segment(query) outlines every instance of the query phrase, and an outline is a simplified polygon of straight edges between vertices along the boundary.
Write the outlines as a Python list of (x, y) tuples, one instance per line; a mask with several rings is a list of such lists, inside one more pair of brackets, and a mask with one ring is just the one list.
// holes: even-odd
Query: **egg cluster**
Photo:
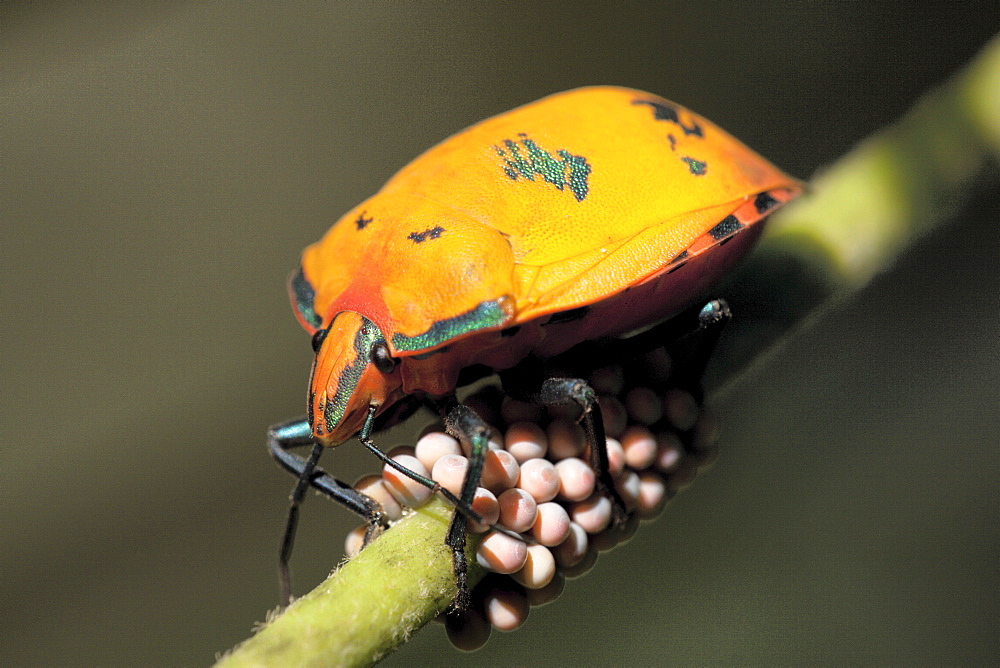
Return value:
[[(670, 498), (694, 479), (698, 469), (710, 463), (716, 455), (717, 427), (711, 416), (702, 409), (693, 392), (680, 388), (671, 374), (671, 357), (661, 348), (627, 366), (607, 366), (589, 373), (587, 380), (597, 393), (607, 435), (608, 460), (616, 489), (630, 516), (624, 526), (613, 526), (611, 500), (596, 491), (596, 475), (588, 463), (586, 435), (579, 423), (581, 411), (577, 406), (542, 407), (513, 400), (492, 387), (482, 388), (464, 400), (493, 427), (480, 484), (472, 504), (485, 523), (469, 523), (470, 532), (484, 534), (477, 549), (477, 562), (490, 573), (473, 590), (473, 605), (466, 612), (443, 615), (452, 644), (464, 650), (476, 649), (486, 643), (492, 627), (508, 632), (523, 624), (531, 606), (549, 602), (560, 594), (565, 578), (580, 576), (594, 564), (598, 552), (610, 549), (631, 536), (640, 521), (655, 518)], [(438, 423), (425, 428), (414, 447), (400, 446), (388, 452), (393, 459), (458, 495), (467, 469), (469, 452)], [(354, 486), (380, 502), (390, 522), (400, 519), (405, 509), (426, 504), (433, 492), (386, 465), (380, 475), (365, 476)], [(349, 558), (362, 550), (365, 531), (363, 524), (349, 534), (345, 546)], [(492, 529), (497, 525), (526, 537), (522, 541)]]

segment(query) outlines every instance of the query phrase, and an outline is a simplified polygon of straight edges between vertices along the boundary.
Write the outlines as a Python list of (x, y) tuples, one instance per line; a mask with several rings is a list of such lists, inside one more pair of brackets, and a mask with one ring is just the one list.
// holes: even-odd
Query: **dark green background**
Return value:
[[(709, 117), (795, 175), (805, 178), (905, 110), (919, 94), (959, 67), (1000, 27), (995, 0), (976, 3), (725, 2), (621, 3), (501, 3), (270, 4), (6, 3), (0, 7), (0, 187), (3, 413), (0, 458), (0, 664), (204, 664), (238, 640), (276, 603), (275, 550), (291, 481), (267, 458), (262, 437), (267, 424), (302, 413), (310, 350), (285, 301), (284, 282), (301, 249), (418, 152), (471, 122), (555, 91), (599, 82), (657, 91)], [(390, 663), (552, 664), (561, 663), (973, 663), (998, 661), (1000, 356), (996, 261), (1000, 199), (995, 186), (983, 186), (949, 227), (928, 237), (899, 264), (747, 377), (718, 408), (726, 429), (721, 460), (628, 545), (601, 557), (595, 569), (513, 634), (495, 633), (485, 650), (466, 656), (451, 649), (440, 626), (426, 629)], [(307, 505), (295, 562), (300, 593), (336, 564), (350, 516), (316, 500)], [(347, 478), (374, 467), (354, 443), (324, 460)]]

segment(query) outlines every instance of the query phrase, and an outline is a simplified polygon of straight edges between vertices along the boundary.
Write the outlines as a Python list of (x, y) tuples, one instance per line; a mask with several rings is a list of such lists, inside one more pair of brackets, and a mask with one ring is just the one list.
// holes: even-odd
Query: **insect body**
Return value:
[[(710, 122), (667, 100), (636, 90), (598, 86), (559, 93), (479, 123), (437, 145), (402, 169), (375, 195), (345, 214), (319, 242), (307, 248), (289, 286), (297, 316), (312, 336), (315, 352), (306, 419), (271, 428), (271, 452), (300, 478), (281, 555), (287, 596), (287, 561), (298, 503), (309, 484), (317, 485), (316, 462), (323, 447), (338, 445), (355, 436), (377, 453), (370, 437), (381, 414), (424, 397), (448, 414), (449, 429), (472, 445), (472, 464), (450, 535), (461, 592), (465, 566), (458, 552), (485, 450), (484, 427), (468, 409), (455, 408), (454, 391), (471, 369), (498, 371), (514, 368), (527, 359), (552, 357), (583, 341), (619, 335), (664, 319), (691, 303), (749, 250), (766, 215), (801, 192), (801, 185)], [(580, 383), (541, 381), (523, 394), (547, 402), (574, 401), (583, 405), (593, 463), (605, 482), (604, 436), (592, 391)], [(377, 524), (378, 508), (347, 486), (325, 477), (328, 493)], [(287, 447), (313, 444), (313, 455), (307, 462), (289, 454)], [(605, 483), (602, 491), (617, 499)]]

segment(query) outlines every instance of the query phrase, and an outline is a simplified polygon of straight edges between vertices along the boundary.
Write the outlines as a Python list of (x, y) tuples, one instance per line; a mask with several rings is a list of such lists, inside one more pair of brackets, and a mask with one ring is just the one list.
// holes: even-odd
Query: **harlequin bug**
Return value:
[[(560, 93), (481, 122), (440, 143), (399, 171), (378, 193), (342, 216), (319, 242), (306, 249), (289, 285), (293, 305), (315, 351), (306, 417), (272, 427), (267, 440), (274, 458), (297, 477), (280, 555), (283, 601), (291, 600), (289, 561), (300, 502), (311, 485), (367, 519), (371, 539), (385, 522), (378, 503), (316, 467), (323, 450), (356, 437), (388, 466), (448, 497), (456, 509), (446, 540), (453, 553), (460, 608), (468, 601), (464, 548), (467, 518), (480, 519), (470, 506), (482, 470), (489, 431), (483, 420), (456, 400), (455, 388), (495, 371), (518, 396), (545, 404), (574, 403), (580, 406), (599, 491), (612, 499), (619, 523), (626, 515), (608, 475), (604, 431), (593, 390), (581, 379), (540, 377), (538, 363), (586, 341), (616, 337), (667, 319), (695, 300), (751, 248), (768, 213), (800, 194), (802, 186), (715, 125), (678, 105), (648, 93), (623, 88), (593, 87)], [(448, 430), (469, 446), (471, 464), (458, 497), (387, 457), (372, 442), (373, 432), (406, 416), (422, 404), (431, 404), (444, 416)], [(715, 307), (695, 310), (696, 323), (652, 330), (658, 337), (725, 319), (725, 306), (714, 301)], [(297, 446), (313, 446), (307, 460), (290, 453)]]

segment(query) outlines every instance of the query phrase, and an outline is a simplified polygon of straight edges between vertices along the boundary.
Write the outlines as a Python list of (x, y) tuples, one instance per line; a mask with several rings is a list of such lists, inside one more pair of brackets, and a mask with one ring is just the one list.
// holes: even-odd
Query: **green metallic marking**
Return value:
[(296, 309), (303, 319), (306, 322), (315, 328), (319, 328), (323, 322), (314, 309), (315, 291), (313, 287), (305, 277), (301, 266), (291, 279), (291, 286)]
[(374, 344), (383, 339), (381, 332), (375, 324), (366, 318), (362, 317), (362, 324), (355, 336), (353, 348), (356, 356), (353, 361), (343, 369), (338, 379), (336, 392), (333, 398), (329, 398), (323, 409), (325, 425), (328, 433), (333, 431), (343, 418), (348, 402), (353, 394), (362, 375), (370, 362), (370, 352)]
[(503, 159), (504, 165), (503, 170), (505, 175), (515, 182), (520, 176), (532, 182), (538, 176), (561, 191), (568, 187), (578, 202), (584, 200), (588, 193), (588, 178), (592, 169), (585, 157), (573, 154), (563, 148), (557, 151), (558, 158), (554, 157), (524, 133), (519, 133), (519, 143), (508, 139), (503, 141), (503, 147), (494, 146), (495, 153)]
[(570, 170), (569, 179), (569, 186), (578, 202), (586, 198), (588, 191), (588, 178), (591, 171), (591, 167), (584, 157), (570, 154), (568, 151), (561, 149), (558, 153), (569, 166)]
[(562, 191), (565, 185), (564, 177), (565, 165), (560, 161), (555, 159), (547, 152), (543, 150), (532, 140), (524, 136), (522, 142), (528, 152), (528, 158), (530, 166), (546, 181)]
[[(508, 152), (498, 146), (493, 147), (498, 156), (504, 159), (504, 165), (503, 170), (507, 177), (516, 181), (518, 177), (518, 172), (515, 166), (517, 162), (507, 159)], [(509, 140), (505, 140), (505, 145), (511, 154), (516, 154), (518, 150), (516, 145)], [(532, 181), (533, 179), (529, 174), (527, 178)]]
[(433, 323), (430, 329), (421, 334), (411, 337), (398, 333), (392, 335), (393, 348), (398, 351), (423, 351), (470, 332), (500, 326), (509, 319), (509, 315), (502, 306), (500, 300), (482, 302), (471, 310), (460, 315)]
[(681, 158), (681, 161), (687, 164), (691, 173), (696, 176), (702, 176), (706, 174), (707, 170), (707, 162), (701, 161), (686, 156)]

